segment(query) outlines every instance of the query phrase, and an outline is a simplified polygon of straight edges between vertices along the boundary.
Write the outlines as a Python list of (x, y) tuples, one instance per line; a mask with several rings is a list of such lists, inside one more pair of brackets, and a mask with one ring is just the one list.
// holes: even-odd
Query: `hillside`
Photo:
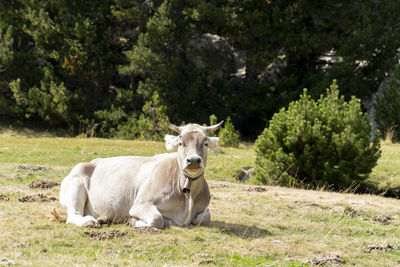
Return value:
[[(331, 265), (337, 264), (364, 266), (396, 266), (400, 258), (400, 200), (371, 195), (360, 195), (243, 184), (235, 183), (232, 176), (236, 170), (253, 164), (254, 154), (250, 146), (242, 146), (238, 149), (222, 149), (219, 155), (210, 154), (207, 175), (212, 195), (210, 207), (212, 222), (209, 227), (170, 228), (160, 231), (134, 229), (122, 224), (96, 229), (87, 229), (48, 220), (54, 207), (63, 217), (67, 213), (53, 197), (58, 199), (59, 186), (40, 188), (53, 185), (49, 183), (31, 183), (35, 181), (59, 182), (77, 162), (116, 155), (151, 155), (165, 151), (162, 143), (97, 139), (38, 138), (2, 133), (0, 140), (0, 262), (6, 263), (11, 261), (18, 265), (50, 266), (81, 265), (168, 265), (195, 265), (199, 264), (252, 266), (259, 265), (284, 266)], [(400, 149), (394, 145), (384, 145), (383, 157), (371, 177), (391, 177), (392, 181), (398, 175), (394, 167), (398, 164), (397, 155)]]

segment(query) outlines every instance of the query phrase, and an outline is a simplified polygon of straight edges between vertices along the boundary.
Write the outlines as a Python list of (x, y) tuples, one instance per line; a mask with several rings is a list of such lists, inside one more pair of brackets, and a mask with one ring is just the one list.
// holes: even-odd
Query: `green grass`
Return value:
[[(136, 233), (128, 226), (123, 224), (107, 226), (100, 229), (88, 229), (50, 221), (50, 211), (55, 207), (64, 217), (67, 211), (57, 202), (19, 203), (18, 198), (39, 193), (58, 198), (59, 187), (48, 189), (32, 189), (27, 186), (32, 181), (41, 180), (61, 182), (75, 164), (95, 158), (125, 155), (152, 155), (165, 152), (164, 144), (157, 142), (41, 137), (34, 137), (6, 132), (0, 135), (0, 193), (10, 197), (10, 201), (0, 201), (0, 262), (4, 257), (13, 260), (17, 266), (58, 266), (85, 265), (95, 266), (190, 265), (204, 264), (223, 266), (308, 266), (307, 262), (318, 256), (340, 255), (346, 266), (395, 266), (399, 262), (400, 251), (397, 247), (389, 252), (378, 251), (370, 253), (363, 252), (363, 247), (373, 244), (400, 246), (400, 200), (371, 195), (359, 195), (276, 187), (265, 187), (265, 192), (248, 191), (250, 185), (237, 183), (232, 176), (236, 170), (248, 166), (254, 166), (255, 155), (251, 145), (242, 145), (238, 148), (222, 148), (219, 154), (209, 154), (206, 176), (209, 182), (212, 195), (210, 206), (213, 221), (209, 227), (172, 227), (155, 234), (147, 233)], [(396, 167), (400, 162), (400, 147), (396, 145), (384, 145), (382, 157), (370, 178), (378, 184), (391, 181), (394, 186), (398, 180), (400, 171), (396, 172)], [(112, 230), (126, 232), (125, 236), (102, 240), (90, 238), (85, 232)], [(18, 164), (35, 164), (47, 167), (46, 171), (18, 168)], [(381, 222), (375, 218), (386, 215), (389, 222)]]
[(387, 142), (382, 142), (382, 155), (378, 161), (378, 165), (374, 168), (372, 173), (369, 178), (366, 182), (380, 193), (386, 194), (400, 198), (400, 144), (394, 144)]

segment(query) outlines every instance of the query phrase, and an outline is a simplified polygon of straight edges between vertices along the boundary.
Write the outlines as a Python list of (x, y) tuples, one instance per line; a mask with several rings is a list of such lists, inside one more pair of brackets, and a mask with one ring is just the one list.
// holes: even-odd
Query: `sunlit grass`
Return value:
[[(400, 256), (398, 248), (385, 252), (364, 253), (363, 248), (371, 244), (400, 245), (400, 200), (370, 195), (358, 195), (274, 187), (265, 187), (265, 192), (248, 191), (249, 187), (234, 180), (233, 175), (236, 170), (248, 166), (254, 166), (255, 155), (251, 145), (243, 145), (239, 148), (222, 148), (219, 154), (209, 154), (208, 165), (206, 176), (209, 182), (212, 195), (210, 206), (213, 221), (209, 227), (190, 227), (184, 228), (172, 227), (155, 234), (147, 233), (135, 233), (129, 226), (122, 224), (107, 226), (100, 229), (88, 229), (50, 221), (50, 211), (55, 207), (63, 217), (67, 213), (57, 202), (29, 203), (18, 202), (18, 198), (39, 193), (58, 198), (59, 187), (48, 189), (32, 189), (27, 186), (31, 181), (42, 180), (60, 182), (75, 164), (82, 161), (89, 161), (94, 158), (127, 155), (152, 155), (166, 152), (163, 143), (156, 142), (42, 137), (29, 138), (25, 135), (12, 135), (4, 132), (0, 137), (0, 193), (10, 197), (10, 201), (0, 201), (0, 259), (7, 258), (19, 265), (48, 266), (66, 266), (79, 265), (102, 266), (149, 265), (153, 266), (206, 264), (224, 266), (308, 266), (307, 261), (319, 255), (339, 255), (348, 266), (396, 266)], [(400, 148), (396, 145), (384, 145), (382, 157), (371, 177), (393, 177), (395, 182), (397, 175), (396, 167), (400, 162)], [(91, 238), (84, 232), (118, 230), (127, 234), (113, 239), (99, 240)], [(47, 167), (46, 171), (18, 168), (18, 164), (35, 164)], [(376, 220), (380, 215), (389, 218), (387, 222)]]

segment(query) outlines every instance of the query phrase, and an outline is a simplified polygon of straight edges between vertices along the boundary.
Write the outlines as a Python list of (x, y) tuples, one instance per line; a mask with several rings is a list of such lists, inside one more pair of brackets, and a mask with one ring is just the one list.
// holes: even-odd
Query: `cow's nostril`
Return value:
[(195, 156), (190, 157), (186, 158), (186, 161), (187, 165), (192, 166), (196, 166), (201, 165), (202, 161), (201, 157)]

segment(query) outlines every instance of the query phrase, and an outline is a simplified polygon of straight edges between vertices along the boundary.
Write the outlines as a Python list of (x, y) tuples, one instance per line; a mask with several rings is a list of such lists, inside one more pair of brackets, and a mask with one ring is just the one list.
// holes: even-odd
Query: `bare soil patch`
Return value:
[(320, 205), (316, 203), (309, 201), (296, 200), (295, 202), (294, 200), (294, 204), (297, 206), (303, 206), (316, 207), (320, 207)]
[(161, 232), (161, 230), (154, 227), (135, 227), (134, 226), (133, 231), (138, 234), (148, 233), (153, 234), (157, 234)]
[(117, 249), (115, 250), (107, 248), (104, 252), (104, 254), (111, 255), (113, 257), (117, 257), (121, 255), (123, 253), (129, 254), (127, 253), (129, 252), (125, 249)]
[(197, 265), (210, 264), (216, 264), (216, 261), (212, 259), (204, 259), (200, 260), (198, 263), (197, 261)]
[(334, 256), (328, 255), (318, 255), (318, 256), (306, 262), (312, 266), (330, 266), (343, 265), (344, 263), (344, 262), (339, 255), (332, 255)]
[(119, 231), (121, 230), (110, 230), (112, 231), (100, 232), (101, 231), (84, 232), (84, 235), (86, 235), (90, 237), (91, 238), (99, 240), (110, 239), (118, 237), (120, 237), (124, 236), (128, 233), (124, 232)]
[(48, 189), (61, 185), (59, 183), (46, 181), (33, 181), (33, 182), (29, 184), (30, 189), (31, 188), (35, 188)]
[(346, 205), (344, 206), (343, 215), (352, 217), (354, 217), (352, 218), (357, 217), (361, 219), (363, 218), (362, 214), (363, 212), (359, 210), (357, 210), (353, 208), (348, 205)]
[(10, 199), (10, 198), (2, 194), (0, 194), (0, 200), (5, 201), (9, 201)]
[(388, 252), (394, 249), (394, 246), (387, 244), (388, 245), (378, 244), (373, 244), (371, 245), (366, 246), (368, 247), (364, 247), (363, 252), (369, 253), (374, 252)]
[(6, 248), (22, 248), (28, 246), (28, 243), (10, 243), (12, 244), (7, 244), (2, 246), (1, 248), (5, 249)]
[(385, 225), (394, 224), (398, 224), (399, 222), (399, 220), (395, 218), (388, 215), (378, 215), (374, 217), (371, 219), (375, 222), (378, 222), (383, 224)]
[(250, 186), (246, 188), (245, 191), (252, 192), (260, 192), (258, 193), (266, 192), (267, 190), (266, 188), (257, 186)]
[(37, 170), (44, 171), (48, 171), (46, 170), (50, 169), (44, 166), (37, 165), (23, 164), (19, 164), (18, 167), (18, 169), (29, 169), (37, 171)]
[(229, 186), (225, 184), (212, 184), (208, 186), (212, 189), (219, 188), (229, 188)]
[(42, 194), (35, 194), (37, 195), (27, 196), (22, 198), (18, 198), (19, 201), (22, 202), (46, 202), (55, 201), (58, 199), (54, 197), (48, 197)]

